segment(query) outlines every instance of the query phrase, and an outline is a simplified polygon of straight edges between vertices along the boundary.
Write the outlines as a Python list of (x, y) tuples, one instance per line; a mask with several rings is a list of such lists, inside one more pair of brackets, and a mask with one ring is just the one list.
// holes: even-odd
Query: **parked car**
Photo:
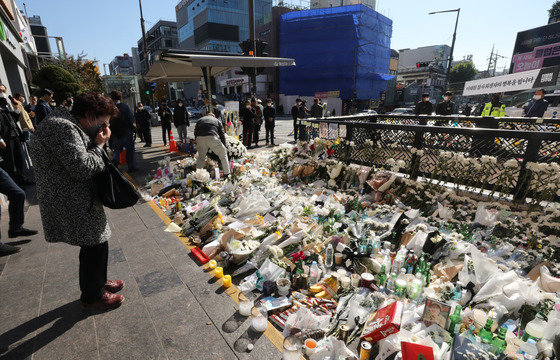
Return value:
[(189, 119), (197, 120), (198, 119), (203, 116), (201, 111), (195, 107), (187, 107), (187, 110), (189, 114)]
[(355, 114), (358, 115), (378, 115), (378, 112), (372, 109), (366, 109), (368, 110), (363, 110), (362, 112)]
[(392, 115), (403, 115), (414, 114), (414, 109), (410, 108), (396, 108), (389, 114)]

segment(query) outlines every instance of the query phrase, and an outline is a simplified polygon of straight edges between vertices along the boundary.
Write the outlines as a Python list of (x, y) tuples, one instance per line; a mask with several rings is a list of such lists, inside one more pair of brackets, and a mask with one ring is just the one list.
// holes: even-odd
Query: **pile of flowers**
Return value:
[[(539, 310), (546, 317), (544, 337), (539, 341), (539, 353), (552, 358), (552, 343), (560, 330), (560, 205), (553, 202), (513, 203), (505, 196), (520, 165), (516, 158), (506, 161), (500, 174), (489, 174), (498, 159), (486, 156), (474, 159), (465, 154), (442, 152), (438, 155), (437, 173), (423, 181), (411, 180), (398, 173), (408, 166), (405, 160), (389, 158), (384, 170), (342, 163), (330, 156), (352, 145), (339, 140), (317, 140), (310, 144), (300, 142), (294, 147), (284, 144), (271, 153), (265, 152), (253, 154), (235, 164), (236, 175), (232, 180), (215, 180), (203, 173), (187, 172), (185, 177), (170, 179), (166, 186), (179, 186), (173, 201), (162, 201), (163, 195), (152, 198), (173, 220), (185, 235), (239, 284), (240, 290), (257, 292), (283, 299), (275, 284), (290, 284), (287, 307), (274, 310), (271, 320), (286, 336), (315, 337), (319, 342), (313, 360), (359, 352), (358, 340), (367, 341), (375, 334), (378, 345), (374, 351), (380, 360), (400, 351), (403, 343), (419, 343), (431, 347), (435, 358), (446, 359), (465, 350), (459, 344), (470, 344), (469, 352), (481, 358), (494, 358), (497, 351), (513, 358), (523, 341), (515, 338), (531, 331), (526, 325)], [(395, 305), (402, 306), (394, 333), (372, 329), (377, 311)], [(482, 327), (506, 327), (507, 350), (480, 342)], [(554, 175), (554, 167), (535, 164), (528, 167), (537, 184)], [(494, 190), (478, 191), (472, 177), (493, 179)], [(202, 191), (189, 191), (188, 181), (207, 180)], [(462, 180), (459, 184), (449, 185), (450, 177)], [(415, 148), (414, 153), (420, 158), (425, 154)], [(440, 313), (435, 315), (429, 310), (437, 308)], [(450, 316), (458, 310), (459, 318)]]

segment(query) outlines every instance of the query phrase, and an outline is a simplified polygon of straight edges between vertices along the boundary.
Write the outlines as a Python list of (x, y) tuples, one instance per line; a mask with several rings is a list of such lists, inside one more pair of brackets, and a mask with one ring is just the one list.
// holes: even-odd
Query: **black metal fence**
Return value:
[(418, 116), (414, 115), (400, 115), (380, 114), (378, 115), (361, 115), (332, 117), (320, 119), (308, 119), (311, 120), (323, 120), (347, 122), (347, 121), (358, 122), (380, 123), (410, 125), (448, 126), (466, 128), (481, 128), (496, 129), (514, 130), (537, 131), (560, 132), (560, 119), (554, 118), (536, 118), (514, 117), (498, 117), (464, 116), (459, 115), (457, 116), (422, 115)]
[[(478, 127), (454, 126), (436, 126), (412, 124), (406, 122), (425, 120), (414, 116), (399, 117), (391, 116), (392, 123), (386, 123), (386, 115), (374, 117), (377, 122), (351, 121), (350, 117), (330, 118), (322, 120), (308, 119), (299, 121), (299, 139), (312, 141), (316, 138), (330, 140), (333, 157), (345, 162), (385, 168), (398, 166), (399, 172), (407, 174), (415, 180), (419, 176), (466, 187), (490, 190), (511, 196), (518, 200), (533, 197), (538, 193), (560, 189), (560, 183), (553, 188), (549, 183), (557, 181), (557, 174), (551, 171), (538, 173), (527, 170), (528, 163), (560, 163), (560, 132), (541, 131), (537, 128), (529, 130), (490, 129)], [(497, 124), (523, 124), (524, 118), (515, 119), (510, 118), (506, 121), (498, 120)], [(556, 126), (559, 120), (548, 120), (547, 125)], [(436, 117), (437, 121), (441, 121), (451, 117)]]

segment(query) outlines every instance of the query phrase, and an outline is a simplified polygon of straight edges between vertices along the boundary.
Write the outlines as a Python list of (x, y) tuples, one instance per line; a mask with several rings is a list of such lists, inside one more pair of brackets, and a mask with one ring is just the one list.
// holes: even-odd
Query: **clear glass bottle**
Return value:
[(316, 261), (313, 261), (313, 262), (309, 270), (309, 278), (308, 276), (309, 286), (311, 286), (316, 285), (319, 281), (320, 273), (319, 275), (320, 270), (318, 266)]
[(329, 244), (326, 249), (325, 256), (325, 265), (327, 268), (331, 268), (333, 266), (334, 250), (334, 249), (331, 242)]

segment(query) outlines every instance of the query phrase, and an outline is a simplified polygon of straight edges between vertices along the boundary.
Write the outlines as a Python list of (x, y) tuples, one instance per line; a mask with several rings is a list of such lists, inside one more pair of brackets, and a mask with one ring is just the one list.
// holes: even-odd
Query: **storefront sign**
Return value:
[(246, 77), (243, 77), (239, 78), (232, 78), (220, 81), (220, 85), (223, 87), (227, 87), (238, 86), (248, 82), (248, 78)]
[(558, 77), (559, 66), (547, 68), (527, 71), (507, 75), (475, 80), (466, 82), (465, 87), (463, 92), (463, 96), (467, 96), (525, 90), (555, 85)]
[(325, 92), (316, 92), (314, 97), (317, 98), (323, 99), (330, 98), (338, 98), (340, 95), (340, 91), (327, 91)]
[(560, 65), (560, 23), (554, 23), (529, 30), (518, 32), (511, 63), (510, 72), (514, 73), (527, 71)]

